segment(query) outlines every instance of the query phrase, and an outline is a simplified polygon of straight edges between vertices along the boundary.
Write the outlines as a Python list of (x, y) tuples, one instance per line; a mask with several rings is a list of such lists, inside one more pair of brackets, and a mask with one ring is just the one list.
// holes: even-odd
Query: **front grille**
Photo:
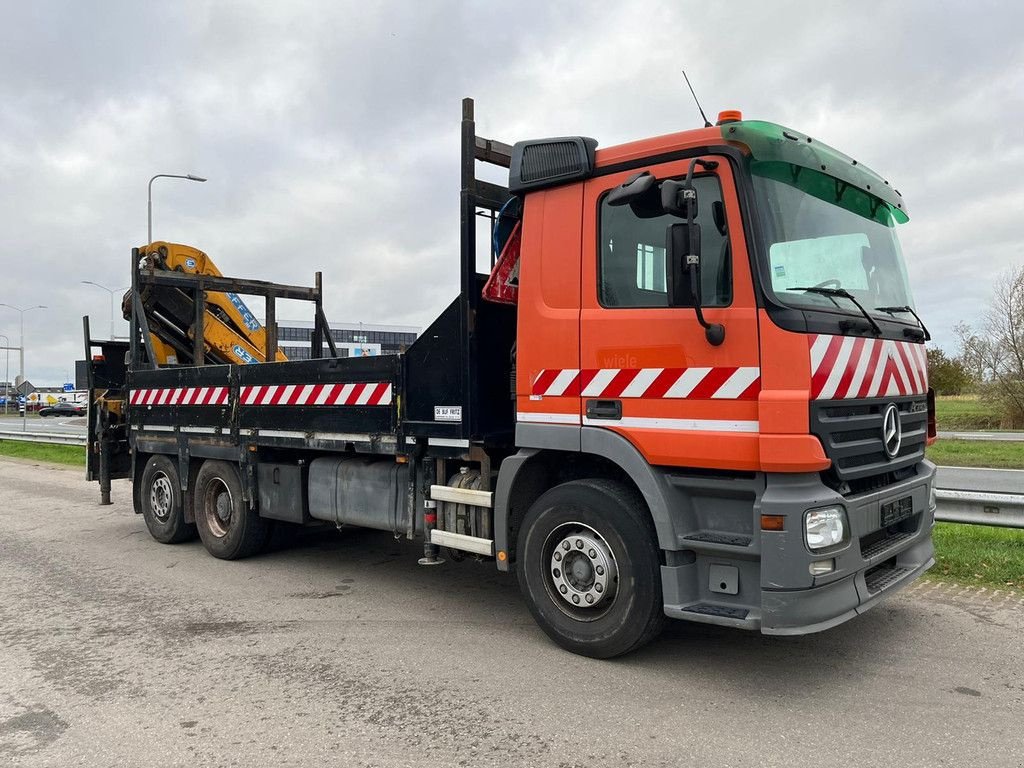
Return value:
[[(924, 456), (927, 434), (927, 397), (919, 395), (854, 401), (813, 401), (810, 408), (811, 431), (821, 440), (827, 456), (832, 460), (832, 467), (822, 475), (828, 485), (846, 494), (864, 492), (884, 486), (913, 474), (913, 468)], [(895, 403), (899, 410), (902, 427), (902, 445), (895, 458), (889, 459), (884, 449), (882, 428), (883, 414), (889, 403)], [(878, 485), (880, 479), (886, 480)]]
[[(890, 471), (871, 476), (851, 479), (841, 485), (844, 495), (849, 496), (874, 492), (917, 475), (915, 466), (910, 466), (896, 471)], [(836, 484), (829, 484), (835, 488)]]

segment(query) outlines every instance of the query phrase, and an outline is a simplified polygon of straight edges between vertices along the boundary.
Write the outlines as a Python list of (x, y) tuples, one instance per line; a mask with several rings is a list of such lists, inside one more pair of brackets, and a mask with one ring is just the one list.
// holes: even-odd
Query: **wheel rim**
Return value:
[(151, 487), (150, 496), (151, 508), (155, 517), (161, 522), (167, 522), (171, 515), (173, 500), (173, 491), (170, 479), (164, 472), (158, 472), (155, 476)]
[(569, 522), (556, 527), (546, 538), (542, 552), (542, 561), (545, 565), (545, 585), (553, 603), (568, 616), (580, 621), (593, 621), (606, 614), (617, 598), (618, 568), (614, 554), (607, 542), (594, 528), (578, 522)]
[(220, 478), (214, 478), (210, 482), (204, 495), (203, 510), (208, 529), (216, 538), (223, 538), (230, 530), (233, 513), (233, 500), (230, 489)]

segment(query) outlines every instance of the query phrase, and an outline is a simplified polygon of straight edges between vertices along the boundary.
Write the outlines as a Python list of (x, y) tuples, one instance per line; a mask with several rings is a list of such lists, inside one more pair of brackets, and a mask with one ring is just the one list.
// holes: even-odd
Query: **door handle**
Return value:
[(620, 400), (586, 400), (586, 417), (594, 419), (599, 419), (620, 420), (622, 417), (622, 405)]

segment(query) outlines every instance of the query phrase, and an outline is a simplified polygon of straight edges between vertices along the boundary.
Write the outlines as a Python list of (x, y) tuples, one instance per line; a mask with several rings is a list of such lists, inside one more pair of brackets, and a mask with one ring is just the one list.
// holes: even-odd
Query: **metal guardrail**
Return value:
[(0, 440), (25, 441), (39, 443), (71, 445), (85, 446), (87, 442), (87, 436), (83, 434), (44, 432), (29, 432), (5, 430), (0, 430)]
[(1024, 528), (1024, 494), (1015, 494), (943, 489), (936, 489), (937, 510), (936, 521), (1014, 528)]
[[(1014, 494), (944, 489), (936, 489), (937, 510), (936, 521), (1024, 529), (1024, 494)], [(66, 433), (8, 431), (0, 431), (0, 440), (15, 440), (42, 443), (86, 446), (87, 436)]]

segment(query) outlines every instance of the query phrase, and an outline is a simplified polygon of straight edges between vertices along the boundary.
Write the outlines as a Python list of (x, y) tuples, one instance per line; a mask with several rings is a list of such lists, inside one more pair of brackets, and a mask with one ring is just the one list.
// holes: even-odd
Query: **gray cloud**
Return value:
[[(80, 316), (89, 313), (98, 329), (107, 328), (107, 294), (80, 281), (125, 285), (129, 249), (145, 240), (145, 182), (155, 172), (196, 172), (211, 178), (205, 185), (162, 179), (155, 187), (154, 235), (206, 249), (227, 273), (303, 284), (323, 270), (332, 320), (427, 324), (457, 289), (458, 125), (460, 97), (476, 96), (479, 131), (507, 141), (533, 136), (584, 133), (609, 144), (698, 126), (695, 110), (678, 73), (686, 65), (709, 114), (729, 106), (809, 132), (883, 172), (907, 197), (913, 219), (901, 230), (919, 309), (945, 347), (957, 320), (976, 320), (986, 303), (994, 273), (1024, 260), (1016, 227), (1024, 197), (1024, 152), (1018, 143), (1024, 110), (1024, 52), (1017, 40), (1023, 14), (1008, 4), (907, 3), (702, 5), (690, 3), (563, 4), (528, 2), (500, 9), (490, 3), (309, 2), (275, 3), (23, 3), (8, 7), (0, 34), (0, 247), (0, 302), (49, 305), (47, 312), (27, 316), (28, 375), (38, 383), (58, 383), (80, 355)], [(0, 308), (0, 333), (17, 336), (17, 314)]]

